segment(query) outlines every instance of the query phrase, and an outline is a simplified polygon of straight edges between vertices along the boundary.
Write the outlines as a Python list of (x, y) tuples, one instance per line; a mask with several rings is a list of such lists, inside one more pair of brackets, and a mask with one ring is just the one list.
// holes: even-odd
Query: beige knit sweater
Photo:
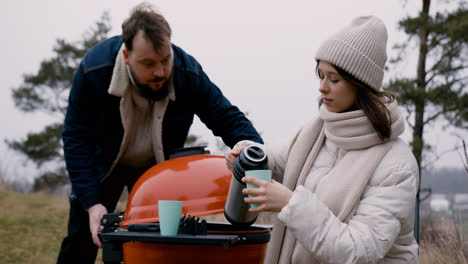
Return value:
[(117, 164), (122, 164), (134, 167), (146, 167), (164, 161), (164, 157), (162, 139), (162, 125), (163, 119), (169, 100), (175, 101), (175, 94), (172, 79), (169, 80), (169, 92), (167, 97), (159, 101), (150, 101), (141, 96), (137, 91), (129, 69), (124, 60), (123, 54), (124, 44), (122, 45), (116, 59), (110, 86), (108, 92), (113, 95), (121, 97), (120, 108), (121, 117), (124, 129), (124, 134), (120, 149), (116, 159), (107, 175), (102, 180), (109, 176)]

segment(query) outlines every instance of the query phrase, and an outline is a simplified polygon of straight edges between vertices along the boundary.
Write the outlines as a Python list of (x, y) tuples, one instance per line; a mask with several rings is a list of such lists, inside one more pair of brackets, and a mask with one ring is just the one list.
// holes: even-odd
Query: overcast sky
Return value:
[[(420, 8), (421, 0), (391, 0), (360, 0), (346, 1), (342, 0), (312, 1), (239, 0), (233, 1), (209, 0), (168, 0), (164, 1), (151, 1), (167, 18), (173, 30), (173, 43), (179, 45), (198, 60), (213, 82), (218, 85), (229, 100), (243, 111), (249, 113), (249, 117), (267, 142), (278, 141), (291, 137), (300, 126), (317, 114), (318, 81), (314, 73), (314, 54), (321, 42), (331, 34), (351, 21), (354, 17), (362, 15), (374, 15), (382, 19), (389, 31), (388, 50), (390, 56), (394, 53), (391, 48), (394, 44), (405, 40), (404, 34), (398, 31), (397, 21), (407, 14), (415, 14)], [(80, 0), (46, 0), (36, 1), (17, 0), (5, 2), (0, 20), (2, 31), (1, 52), (1, 70), (3, 86), (0, 90), (1, 128), (0, 140), (23, 138), (28, 132), (39, 131), (47, 124), (57, 119), (38, 114), (24, 114), (15, 109), (11, 97), (11, 88), (21, 84), (23, 73), (36, 73), (41, 60), (53, 56), (52, 48), (57, 38), (63, 38), (70, 41), (79, 40), (83, 34), (101, 15), (103, 11), (109, 10), (113, 28), (110, 35), (120, 34), (120, 26), (132, 7), (142, 1)], [(426, 140), (436, 145), (439, 154), (460, 143), (452, 131), (432, 130), (428, 127)], [(463, 167), (456, 151), (443, 156), (434, 166)], [(210, 134), (198, 121), (193, 128), (192, 133), (208, 138)], [(412, 75), (416, 70), (413, 62), (398, 68), (401, 72)], [(433, 11), (444, 4), (436, 0), (432, 4)], [(411, 139), (411, 130), (407, 129), (404, 138), (407, 142)], [(466, 139), (468, 135), (467, 131), (454, 131)], [(395, 73), (386, 72), (385, 81)], [(4, 156), (11, 152), (2, 147)]]

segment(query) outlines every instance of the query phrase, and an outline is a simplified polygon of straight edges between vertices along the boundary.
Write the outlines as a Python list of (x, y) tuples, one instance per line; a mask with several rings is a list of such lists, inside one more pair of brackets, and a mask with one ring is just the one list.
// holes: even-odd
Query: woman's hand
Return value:
[(285, 186), (280, 183), (273, 180), (269, 182), (251, 177), (243, 177), (242, 180), (245, 183), (250, 183), (255, 185), (259, 188), (247, 188), (243, 189), (243, 194), (248, 195), (256, 195), (256, 197), (245, 197), (243, 202), (250, 203), (257, 203), (261, 205), (257, 207), (248, 209), (251, 212), (257, 212), (266, 211), (279, 212), (285, 206), (286, 206), (290, 199), (293, 194), (294, 193)]
[(228, 152), (225, 156), (226, 161), (226, 165), (231, 172), (233, 169), (234, 164), (235, 160), (240, 154), (242, 150), (248, 146), (256, 144), (259, 144), (249, 140), (242, 140), (244, 141), (239, 141), (233, 148), (233, 149)]

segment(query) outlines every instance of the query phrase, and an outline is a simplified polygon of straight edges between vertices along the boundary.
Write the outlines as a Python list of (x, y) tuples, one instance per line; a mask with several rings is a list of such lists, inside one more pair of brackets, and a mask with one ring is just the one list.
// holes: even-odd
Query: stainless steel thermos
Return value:
[(238, 157), (236, 158), (233, 169), (233, 173), (227, 198), (224, 209), (224, 215), (229, 222), (234, 225), (244, 225), (249, 226), (255, 222), (258, 214), (254, 213), (248, 211), (250, 205), (243, 201), (244, 197), (242, 191), (247, 185), (240, 180), (245, 176), (245, 171), (250, 170), (257, 170), (268, 169), (268, 162), (266, 154), (262, 148), (258, 146), (252, 145), (243, 149)]

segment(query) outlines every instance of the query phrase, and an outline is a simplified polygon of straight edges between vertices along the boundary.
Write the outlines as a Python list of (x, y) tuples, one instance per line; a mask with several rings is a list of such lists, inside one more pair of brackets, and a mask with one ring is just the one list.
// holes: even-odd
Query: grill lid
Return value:
[(159, 222), (158, 211), (158, 200), (178, 200), (183, 202), (182, 214), (188, 214), (192, 216), (200, 216), (223, 213), (232, 174), (226, 167), (225, 158), (221, 156), (203, 154), (199, 155), (185, 156), (171, 159), (156, 165), (145, 172), (137, 181), (132, 189), (127, 202), (127, 206), (124, 215), (124, 221), (119, 224), (126, 227), (128, 224)]

